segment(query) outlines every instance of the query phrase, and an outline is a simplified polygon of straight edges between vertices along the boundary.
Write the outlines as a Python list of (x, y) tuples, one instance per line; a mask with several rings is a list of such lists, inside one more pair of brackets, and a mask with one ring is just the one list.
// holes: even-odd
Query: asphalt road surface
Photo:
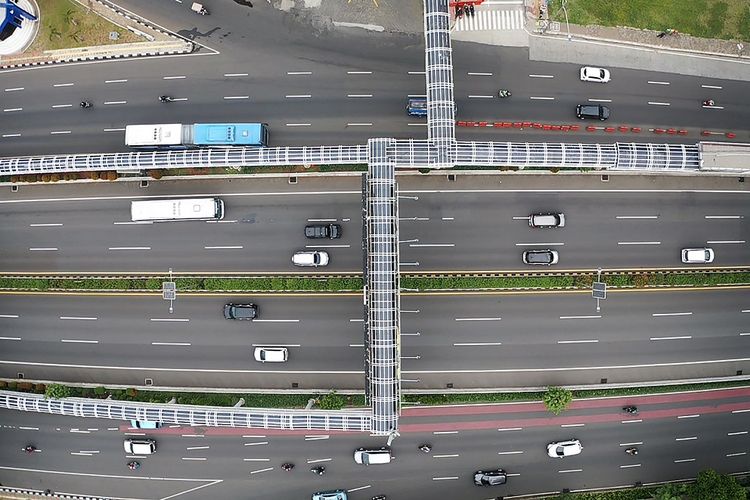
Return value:
[[(291, 265), (290, 256), (299, 249), (325, 249), (331, 254), (331, 265), (319, 271), (362, 272), (361, 198), (359, 176), (329, 178), (302, 178), (297, 185), (289, 185), (285, 179), (235, 179), (231, 181), (159, 182), (141, 190), (135, 182), (105, 186), (84, 184), (64, 189), (41, 186), (25, 187), (0, 199), (0, 270), (8, 272), (165, 272), (170, 268), (182, 272), (290, 272), (304, 270)], [(716, 254), (714, 266), (748, 265), (748, 191), (733, 178), (679, 182), (614, 175), (606, 185), (596, 176), (525, 177), (468, 176), (451, 183), (444, 176), (400, 177), (400, 230), (402, 271), (521, 270), (521, 254), (525, 249), (554, 248), (561, 254), (556, 269), (569, 269), (681, 267), (680, 250), (689, 247), (713, 247)], [(134, 225), (130, 219), (130, 200), (144, 198), (206, 196), (222, 196), (227, 208), (222, 223), (187, 221)], [(302, 228), (314, 220), (342, 223), (344, 236), (338, 240), (306, 240)], [(527, 225), (530, 213), (557, 212), (566, 214), (566, 227), (557, 229), (532, 229)]]
[[(142, 386), (149, 377), (156, 386), (286, 389), (297, 383), (300, 389), (362, 389), (364, 382), (364, 350), (361, 296), (356, 294), (329, 297), (256, 295), (178, 296), (173, 315), (167, 312), (168, 305), (155, 293), (150, 296), (0, 296), (0, 324), (2, 352), (1, 376), (14, 379), (19, 371), (25, 378)], [(578, 384), (615, 383), (731, 375), (750, 369), (750, 353), (747, 346), (750, 318), (747, 289), (711, 291), (657, 291), (611, 293), (598, 314), (589, 293), (453, 295), (402, 295), (401, 347), (403, 389), (440, 389), (451, 383), (457, 388), (544, 386), (550, 383)], [(253, 321), (226, 321), (221, 313), (224, 303), (257, 303), (260, 315)], [(283, 346), (289, 349), (289, 362), (260, 364), (252, 359), (254, 347)]]
[[(353, 500), (369, 499), (374, 494), (387, 494), (389, 500), (442, 498), (476, 500), (494, 497), (595, 488), (691, 478), (708, 466), (725, 473), (748, 470), (748, 418), (750, 403), (747, 388), (728, 391), (574, 402), (570, 409), (557, 417), (545, 412), (541, 404), (531, 403), (469, 407), (404, 409), (399, 437), (392, 444), (395, 460), (389, 465), (364, 467), (355, 464), (350, 456), (355, 448), (385, 445), (385, 439), (356, 434), (305, 433), (239, 429), (167, 427), (146, 433), (132, 429), (125, 422), (64, 417), (7, 411), (1, 411), (0, 481), (4, 486), (71, 494), (150, 499), (176, 495), (187, 500), (205, 498), (274, 498), (280, 500), (306, 498), (315, 490), (347, 488)], [(122, 446), (123, 438), (145, 435), (157, 441), (157, 454), (146, 457), (126, 456)], [(509, 476), (507, 485), (490, 488), (473, 487), (472, 474), (476, 469), (504, 468)], [(557, 460), (546, 456), (546, 443), (573, 438), (582, 440), (582, 454)], [(640, 409), (639, 416), (623, 415), (620, 407), (635, 403)], [(323, 464), (328, 471), (324, 477), (312, 476), (307, 468)], [(125, 464), (135, 458), (143, 465), (138, 471), (129, 471)], [(297, 466), (290, 474), (279, 470), (280, 463), (293, 462)], [(41, 451), (27, 456), (21, 448), (32, 443)], [(418, 443), (432, 443), (430, 455), (417, 450)], [(638, 456), (624, 454), (625, 447), (638, 446)]]

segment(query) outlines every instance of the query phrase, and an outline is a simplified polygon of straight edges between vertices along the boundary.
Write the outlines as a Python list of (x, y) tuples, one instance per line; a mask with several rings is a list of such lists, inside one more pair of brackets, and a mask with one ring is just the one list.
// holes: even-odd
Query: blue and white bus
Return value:
[(187, 148), (192, 146), (203, 147), (248, 147), (252, 146), (263, 147), (268, 145), (268, 125), (264, 123), (204, 123), (191, 125), (177, 124), (164, 124), (130, 125), (126, 126), (125, 137), (125, 144), (132, 147), (145, 148)]

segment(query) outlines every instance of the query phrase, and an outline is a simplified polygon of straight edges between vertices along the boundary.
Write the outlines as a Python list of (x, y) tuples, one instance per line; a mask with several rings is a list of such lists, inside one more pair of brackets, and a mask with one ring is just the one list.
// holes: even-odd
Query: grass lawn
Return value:
[[(38, 36), (27, 52), (36, 53), (46, 50), (50, 50), (132, 42), (145, 41), (131, 32), (113, 24), (71, 0), (37, 0), (40, 10), (40, 24)], [(109, 40), (109, 34), (113, 30), (120, 34), (119, 39), (115, 41)]]
[[(568, 0), (567, 5), (568, 16), (571, 23), (583, 25), (623, 26), (656, 30), (675, 29), (682, 33), (705, 38), (750, 40), (750, 0)], [(557, 21), (564, 21), (564, 14), (560, 8), (562, 0), (550, 0), (549, 12)]]

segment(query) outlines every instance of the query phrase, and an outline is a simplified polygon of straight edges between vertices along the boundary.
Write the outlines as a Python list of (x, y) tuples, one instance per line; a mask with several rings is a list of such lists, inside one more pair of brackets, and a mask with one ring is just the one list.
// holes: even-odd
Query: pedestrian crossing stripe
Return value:
[(513, 10), (476, 10), (474, 17), (463, 15), (457, 20), (455, 26), (455, 31), (476, 31), (499, 30), (520, 30), (524, 28), (524, 13), (522, 9), (515, 9)]

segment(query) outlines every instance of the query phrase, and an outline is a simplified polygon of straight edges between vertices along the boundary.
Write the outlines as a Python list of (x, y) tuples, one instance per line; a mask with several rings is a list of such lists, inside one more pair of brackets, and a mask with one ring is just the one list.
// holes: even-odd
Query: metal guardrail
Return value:
[(279, 429), (330, 430), (368, 432), (371, 430), (371, 414), (369, 410), (313, 410), (218, 407), (149, 403), (79, 398), (47, 399), (42, 395), (0, 390), (0, 408), (79, 417), (102, 418), (127, 421), (132, 420), (143, 420), (189, 426), (230, 427), (268, 429)]

